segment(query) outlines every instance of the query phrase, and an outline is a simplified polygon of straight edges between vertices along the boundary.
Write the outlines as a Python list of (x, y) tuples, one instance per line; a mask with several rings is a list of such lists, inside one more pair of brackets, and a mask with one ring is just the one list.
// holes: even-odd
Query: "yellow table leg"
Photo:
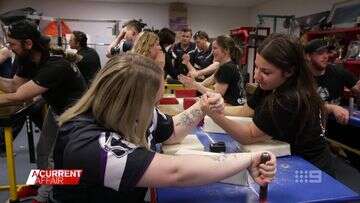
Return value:
[(10, 127), (6, 127), (5, 130), (5, 136), (6, 154), (7, 168), (9, 183), (10, 202), (14, 202), (18, 200), (17, 197), (16, 177), (15, 170), (15, 165), (13, 153), (13, 145), (12, 130)]

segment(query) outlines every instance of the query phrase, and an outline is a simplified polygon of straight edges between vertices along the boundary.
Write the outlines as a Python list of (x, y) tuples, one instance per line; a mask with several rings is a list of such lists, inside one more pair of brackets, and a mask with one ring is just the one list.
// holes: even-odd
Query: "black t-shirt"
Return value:
[(171, 48), (166, 48), (162, 47), (162, 51), (164, 52), (165, 56), (165, 64), (164, 68), (165, 74), (165, 79), (167, 75), (170, 75), (173, 79), (177, 79), (178, 73), (177, 75), (177, 71), (174, 67), (174, 56), (173, 56)]
[(77, 65), (85, 80), (88, 85), (89, 85), (91, 81), (94, 77), (96, 73), (100, 70), (101, 66), (100, 59), (98, 53), (93, 49), (89, 47), (86, 47), (81, 49), (76, 53), (83, 57), (77, 64)]
[(55, 113), (59, 115), (64, 112), (66, 108), (67, 108), (74, 103), (81, 97), (85, 90), (86, 86), (83, 78), (77, 68), (73, 66), (67, 61), (61, 57), (51, 56), (47, 60), (42, 62), (37, 66), (33, 64), (23, 65), (19, 67), (17, 74), (20, 77), (30, 79), (34, 81), (38, 85), (49, 89), (44, 93), (42, 95), (45, 100), (53, 109)]
[[(132, 203), (143, 202), (147, 188), (138, 188), (136, 185), (143, 175), (153, 159), (155, 152), (149, 150), (143, 147), (137, 146), (123, 139), (121, 135), (106, 129), (99, 125), (90, 114), (83, 114), (73, 119), (60, 127), (54, 151), (54, 155), (55, 169), (82, 169), (83, 171), (79, 186), (55, 186), (53, 190), (55, 199), (64, 202), (127, 202)], [(154, 114), (153, 123), (148, 131), (148, 141), (153, 143), (166, 141), (173, 134), (173, 125), (172, 118), (161, 114), (158, 110), (154, 110)]]
[(147, 140), (151, 149), (155, 150), (156, 145), (157, 143), (161, 143), (167, 140), (173, 134), (174, 130), (174, 126), (172, 117), (168, 115), (162, 113), (159, 109), (155, 108), (153, 112), (153, 116), (151, 124), (148, 129), (147, 134)]
[(207, 67), (213, 63), (213, 59), (214, 59), (212, 52), (212, 46), (210, 45), (208, 49), (209, 50), (204, 51), (197, 48), (194, 50), (188, 53), (190, 56), (190, 62), (194, 67), (195, 68), (199, 70)]
[(172, 50), (172, 54), (174, 59), (174, 71), (175, 73), (173, 79), (177, 79), (177, 76), (181, 74), (186, 75), (188, 72), (186, 65), (182, 64), (182, 59), (183, 55), (194, 51), (196, 48), (196, 47), (195, 43), (191, 42), (190, 43), (186, 49), (185, 50), (183, 49), (182, 48), (180, 43), (175, 44)]
[(343, 94), (344, 88), (344, 87), (351, 88), (357, 83), (357, 78), (353, 75), (347, 70), (342, 67), (337, 66), (332, 64), (331, 64), (327, 66), (327, 67), (324, 74), (320, 76), (315, 76), (315, 80), (316, 80), (318, 86), (317, 91), (320, 96), (324, 101), (336, 104), (340, 104), (340, 101)]
[(186, 49), (185, 50), (181, 47), (181, 43), (176, 43), (173, 48), (174, 59), (175, 58), (181, 59), (180, 61), (182, 61), (182, 57), (185, 54), (195, 50), (196, 48), (196, 44), (192, 42), (190, 42), (190, 43)]
[[(303, 103), (298, 104), (296, 97), (296, 93), (289, 91), (285, 93), (273, 93), (273, 91), (265, 91), (259, 88), (257, 88), (253, 96), (248, 101), (248, 106), (254, 110), (253, 122), (259, 129), (268, 135), (276, 139), (289, 143), (291, 147), (291, 154), (298, 155), (311, 162), (323, 170), (328, 171), (331, 167), (330, 151), (329, 150), (324, 136), (325, 132), (324, 126), (320, 123), (320, 113), (314, 116), (314, 118), (305, 118), (302, 114), (304, 111)], [(271, 113), (268, 104), (269, 97), (274, 97), (278, 100), (272, 106), (272, 111)], [(305, 119), (305, 125), (301, 130), (300, 127), (301, 119)]]
[(245, 95), (244, 86), (244, 81), (238, 67), (234, 62), (230, 61), (221, 65), (215, 74), (215, 78), (216, 82), (225, 84), (229, 85), (224, 95), (224, 98), (225, 102), (234, 106), (244, 104)]

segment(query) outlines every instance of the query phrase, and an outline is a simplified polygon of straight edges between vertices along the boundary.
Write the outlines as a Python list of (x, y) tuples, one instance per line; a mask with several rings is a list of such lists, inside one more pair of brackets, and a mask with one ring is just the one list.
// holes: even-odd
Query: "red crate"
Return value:
[(175, 90), (175, 97), (178, 98), (194, 97), (196, 97), (197, 91), (193, 89), (186, 89), (182, 90)]
[(196, 98), (184, 98), (183, 101), (183, 106), (184, 110), (188, 109), (190, 107), (194, 104), (196, 103)]
[(159, 104), (162, 105), (168, 105), (175, 104), (179, 104), (178, 100), (175, 98), (162, 98), (161, 100), (160, 98)]

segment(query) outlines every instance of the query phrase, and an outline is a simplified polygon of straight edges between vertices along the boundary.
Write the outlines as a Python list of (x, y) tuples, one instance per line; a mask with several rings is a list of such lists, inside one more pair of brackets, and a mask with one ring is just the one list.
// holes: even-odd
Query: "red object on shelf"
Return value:
[(184, 110), (188, 109), (190, 107), (194, 104), (196, 103), (196, 98), (184, 98), (183, 102), (183, 106)]
[(194, 97), (196, 97), (197, 91), (193, 89), (185, 89), (181, 90), (175, 90), (175, 97), (178, 98)]
[[(57, 21), (51, 21), (43, 30), (43, 34), (50, 36), (58, 36), (58, 28)], [(72, 32), (71, 30), (65, 22), (62, 19), (60, 23), (61, 25), (61, 30), (62, 36), (65, 36), (65, 34), (71, 34)]]
[(168, 105), (175, 104), (179, 104), (178, 100), (175, 98), (162, 98), (161, 100), (160, 98), (159, 104), (162, 105)]
[(258, 29), (258, 31), (263, 30), (267, 31), (266, 32), (266, 36), (268, 36), (270, 33), (270, 28), (266, 27), (241, 27), (234, 29), (230, 30), (230, 35), (233, 37), (241, 38), (240, 39), (245, 45), (244, 51), (240, 61), (241, 64), (247, 64), (248, 54), (248, 47), (250, 38), (250, 34), (255, 34)]

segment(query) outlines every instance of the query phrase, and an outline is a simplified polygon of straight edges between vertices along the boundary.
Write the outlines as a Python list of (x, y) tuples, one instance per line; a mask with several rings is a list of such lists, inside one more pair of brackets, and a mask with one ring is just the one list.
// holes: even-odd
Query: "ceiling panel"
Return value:
[(179, 1), (173, 0), (80, 0), (83, 1), (104, 2), (108, 2), (129, 3), (147, 3), (162, 4), (166, 4), (175, 2), (179, 2), (186, 3), (192, 5), (197, 5), (214, 6), (235, 7), (250, 7), (255, 6), (262, 3), (266, 1), (267, 0), (177, 0)]

